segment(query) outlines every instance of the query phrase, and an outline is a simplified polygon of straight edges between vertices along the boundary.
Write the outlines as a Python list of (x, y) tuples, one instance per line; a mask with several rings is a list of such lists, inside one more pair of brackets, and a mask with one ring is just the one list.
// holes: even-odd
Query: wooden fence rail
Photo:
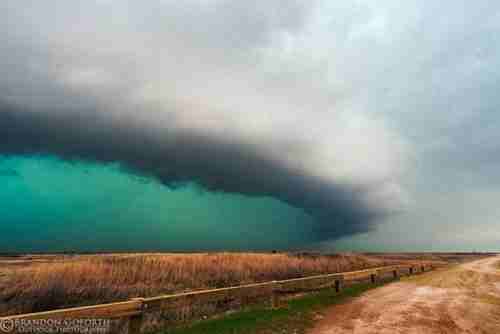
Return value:
[[(135, 298), (128, 301), (90, 306), (18, 315), (0, 318), (0, 328), (7, 326), (11, 333), (17, 333), (15, 324), (43, 319), (109, 319), (122, 321), (111, 327), (109, 332), (120, 332), (134, 334), (161, 328), (179, 322), (197, 319), (266, 300), (274, 307), (279, 307), (281, 299), (288, 295), (325, 289), (334, 289), (337, 293), (345, 286), (349, 286), (365, 282), (375, 283), (384, 280), (399, 279), (400, 276), (405, 276), (431, 270), (437, 267), (437, 264), (422, 263), (418, 264), (388, 266), (356, 271), (314, 276), (231, 287), (190, 292), (146, 298)], [(146, 320), (152, 314), (160, 315)]]

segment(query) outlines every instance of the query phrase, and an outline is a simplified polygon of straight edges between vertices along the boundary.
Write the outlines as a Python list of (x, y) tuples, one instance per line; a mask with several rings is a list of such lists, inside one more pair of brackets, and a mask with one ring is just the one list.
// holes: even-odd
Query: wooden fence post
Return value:
[(342, 290), (343, 286), (343, 279), (339, 279), (341, 278), (335, 280), (335, 289), (336, 293), (338, 293)]
[(400, 278), (399, 269), (395, 269), (394, 271), (393, 269), (393, 278), (397, 280), (401, 279)]
[(138, 308), (140, 312), (140, 313), (134, 315), (129, 318), (129, 321), (128, 334), (140, 334), (141, 332), (143, 320), (143, 315), (144, 317), (143, 310), (144, 306), (143, 301), (144, 303), (144, 298), (133, 298), (130, 300), (139, 302), (139, 306)]
[(279, 308), (280, 306), (280, 301), (279, 288), (278, 290), (279, 284), (278, 286), (277, 284), (272, 287), (271, 296), (271, 308), (274, 309)]
[(271, 297), (271, 308), (274, 309), (278, 308), (279, 304), (279, 297), (276, 291), (273, 291)]

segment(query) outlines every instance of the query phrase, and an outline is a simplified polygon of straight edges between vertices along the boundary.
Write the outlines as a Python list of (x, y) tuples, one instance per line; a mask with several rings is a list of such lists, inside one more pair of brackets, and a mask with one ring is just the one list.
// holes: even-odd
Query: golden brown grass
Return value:
[(367, 256), (350, 254), (331, 256), (302, 256), (282, 254), (226, 253), (212, 254), (138, 254), (116, 255), (87, 255), (51, 258), (45, 262), (35, 261), (3, 267), (3, 278), (0, 282), (0, 315), (31, 312), (71, 306), (84, 305), (123, 300), (133, 297), (144, 297), (189, 290), (230, 286), (248, 283), (293, 278), (317, 274), (347, 271), (385, 265), (393, 262)]

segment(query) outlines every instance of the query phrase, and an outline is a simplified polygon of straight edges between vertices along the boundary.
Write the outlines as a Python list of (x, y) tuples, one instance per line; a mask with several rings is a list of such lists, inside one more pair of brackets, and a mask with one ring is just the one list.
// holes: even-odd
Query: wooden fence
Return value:
[(135, 298), (128, 301), (91, 306), (71, 308), (12, 316), (0, 318), (0, 332), (20, 333), (19, 324), (30, 324), (34, 321), (44, 319), (53, 321), (59, 319), (110, 319), (108, 332), (134, 334), (156, 330), (194, 319), (203, 319), (209, 316), (256, 303), (268, 302), (271, 307), (279, 307), (281, 299), (301, 293), (330, 289), (340, 292), (343, 287), (363, 283), (376, 283), (380, 281), (397, 279), (401, 276), (406, 276), (434, 269), (438, 265), (427, 263), (423, 264), (413, 264), (382, 267), (356, 271), (313, 276), (308, 277), (252, 284), (223, 288), (190, 292), (146, 298)]

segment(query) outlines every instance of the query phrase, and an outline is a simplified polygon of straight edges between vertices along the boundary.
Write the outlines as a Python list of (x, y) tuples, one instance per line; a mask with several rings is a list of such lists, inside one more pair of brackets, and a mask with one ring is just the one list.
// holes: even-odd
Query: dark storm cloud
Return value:
[(254, 196), (271, 196), (303, 209), (315, 217), (316, 240), (322, 240), (371, 230), (376, 220), (398, 210), (405, 201), (404, 191), (399, 186), (399, 174), (404, 165), (406, 150), (397, 132), (390, 128), (382, 117), (373, 117), (359, 106), (348, 81), (340, 90), (324, 75), (329, 66), (312, 52), (304, 57), (301, 39), (307, 34), (313, 13), (318, 13), (315, 2), (289, 1), (206, 1), (157, 1), (146, 4), (104, 1), (72, 3), (60, 0), (55, 3), (4, 1), (0, 6), (0, 46), (2, 54), (0, 61), (0, 154), (52, 154), (67, 159), (82, 159), (105, 162), (119, 162), (131, 171), (153, 176), (170, 185), (193, 180), (209, 190), (238, 193)]
[(80, 159), (105, 162), (120, 162), (132, 172), (137, 172), (156, 177), (167, 185), (171, 185), (186, 181), (195, 181), (211, 191), (233, 192), (254, 196), (271, 196), (303, 209), (315, 218), (315, 226), (310, 227), (314, 232), (318, 241), (370, 230), (372, 221), (388, 213), (385, 209), (381, 209), (366, 202), (363, 197), (367, 189), (344, 185), (326, 184), (304, 173), (291, 170), (275, 162), (257, 149), (245, 145), (219, 141), (208, 137), (188, 135), (184, 136), (169, 136), (167, 132), (159, 135), (149, 133), (142, 128), (127, 127), (121, 128), (99, 118), (97, 113), (79, 112), (69, 117), (63, 112), (57, 118), (50, 113), (38, 111), (18, 112), (15, 107), (4, 105), (0, 108), (0, 151), (4, 154), (53, 154), (68, 160)]

